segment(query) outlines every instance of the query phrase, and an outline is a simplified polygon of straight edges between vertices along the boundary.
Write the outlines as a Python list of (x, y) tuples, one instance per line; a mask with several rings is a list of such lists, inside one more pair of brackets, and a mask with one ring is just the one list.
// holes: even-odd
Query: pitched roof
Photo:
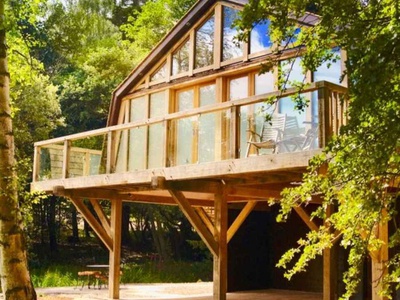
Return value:
[[(189, 31), (194, 24), (215, 4), (219, 0), (198, 0), (193, 6), (169, 32), (148, 55), (145, 59), (141, 61), (122, 83), (115, 89), (112, 95), (108, 120), (108, 126), (117, 124), (117, 113), (119, 109), (121, 99), (136, 85), (165, 54), (185, 33)], [(224, 0), (224, 2), (242, 6), (248, 3), (248, 0)]]

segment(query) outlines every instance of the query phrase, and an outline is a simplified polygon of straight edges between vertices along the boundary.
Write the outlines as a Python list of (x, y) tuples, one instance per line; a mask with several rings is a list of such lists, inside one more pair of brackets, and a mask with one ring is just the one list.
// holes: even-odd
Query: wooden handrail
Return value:
[[(284, 91), (277, 91), (249, 97), (242, 99), (213, 104), (185, 111), (172, 113), (161, 117), (153, 118), (144, 121), (140, 121), (117, 125), (66, 136), (38, 142), (35, 143), (35, 152), (33, 181), (39, 180), (40, 166), (40, 148), (50, 148), (54, 147), (63, 148), (63, 157), (61, 178), (69, 178), (69, 168), (68, 164), (71, 153), (74, 149), (72, 142), (77, 140), (104, 135), (107, 150), (103, 149), (106, 160), (103, 165), (107, 174), (114, 173), (116, 169), (117, 151), (118, 138), (120, 132), (144, 126), (148, 126), (159, 123), (164, 123), (165, 129), (164, 143), (167, 145), (168, 141), (167, 134), (167, 128), (168, 122), (200, 115), (221, 111), (231, 111), (230, 130), (231, 130), (229, 144), (231, 154), (229, 158), (234, 159), (238, 156), (237, 126), (240, 121), (238, 114), (240, 107), (259, 103), (271, 97), (282, 98), (298, 93), (297, 88), (291, 88)], [(313, 92), (318, 92), (319, 148), (324, 148), (332, 136), (338, 134), (341, 126), (346, 124), (347, 120), (345, 114), (347, 107), (347, 102), (342, 101), (341, 95), (346, 95), (347, 91), (345, 87), (324, 81), (311, 84), (301, 91), (302, 94)], [(167, 166), (166, 160), (167, 154), (165, 153), (164, 162), (164, 166)], [(128, 171), (124, 169), (119, 171)]]
[[(194, 116), (200, 114), (209, 113), (230, 108), (236, 106), (241, 106), (254, 104), (266, 99), (275, 97), (282, 98), (295, 94), (299, 91), (295, 88), (290, 88), (285, 91), (276, 91), (259, 95), (249, 97), (242, 99), (214, 104), (209, 105), (187, 111), (172, 113), (162, 117), (151, 118), (144, 121), (139, 121), (111, 126), (94, 130), (84, 132), (37, 142), (33, 145), (38, 146), (43, 146), (56, 143), (62, 143), (66, 140), (70, 140), (70, 141), (106, 134), (111, 131), (117, 131), (131, 129), (143, 126), (146, 126), (162, 122), (166, 120), (180, 119), (181, 118)], [(326, 81), (322, 81), (318, 82), (312, 83), (300, 93), (306, 93), (315, 91), (321, 88), (327, 88), (344, 94), (347, 90), (346, 88)]]

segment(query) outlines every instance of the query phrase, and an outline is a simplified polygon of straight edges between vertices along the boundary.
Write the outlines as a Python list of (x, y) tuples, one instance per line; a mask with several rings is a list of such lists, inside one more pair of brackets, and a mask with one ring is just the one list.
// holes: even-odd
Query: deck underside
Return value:
[(181, 191), (192, 206), (214, 206), (215, 195), (223, 185), (227, 192), (227, 199), (229, 204), (252, 201), (266, 201), (271, 198), (278, 199), (283, 188), (295, 185), (302, 180), (302, 175), (306, 170), (310, 159), (321, 151), (314, 151), (256, 156), (243, 159), (228, 160), (217, 162), (147, 170), (114, 174), (109, 174), (33, 182), (31, 186), (32, 191), (42, 191), (79, 198), (104, 199), (118, 199), (126, 201), (165, 204), (176, 204), (168, 190), (176, 190)]

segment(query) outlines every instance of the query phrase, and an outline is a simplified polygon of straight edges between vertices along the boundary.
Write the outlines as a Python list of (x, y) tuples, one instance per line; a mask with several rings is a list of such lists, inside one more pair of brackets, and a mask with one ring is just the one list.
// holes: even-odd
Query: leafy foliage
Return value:
[(142, 57), (150, 51), (165, 35), (196, 1), (194, 0), (161, 0), (157, 1), (148, 1), (142, 8), (141, 12), (130, 17), (127, 24), (120, 26), (125, 33), (128, 39), (132, 41), (134, 48), (138, 55)]
[[(320, 0), (312, 2), (312, 8), (320, 17), (315, 26), (310, 27), (302, 26), (295, 44), (302, 50), (302, 62), (304, 69), (314, 71), (322, 62), (336, 59), (331, 54), (332, 45), (347, 50), (346, 72), (342, 76), (347, 81), (350, 106), (348, 113), (349, 120), (348, 125), (342, 128), (341, 134), (332, 140), (323, 155), (315, 158), (301, 186), (284, 191), (279, 219), (284, 220), (295, 206), (304, 205), (317, 196), (322, 199), (322, 206), (313, 214), (313, 218), (323, 218), (325, 222), (317, 232), (313, 232), (299, 242), (299, 248), (290, 250), (279, 263), (280, 267), (288, 268), (288, 262), (296, 258), (298, 262), (285, 274), (290, 278), (293, 274), (304, 270), (309, 260), (322, 253), (323, 249), (330, 248), (334, 242), (340, 238), (340, 245), (350, 250), (348, 258), (349, 268), (344, 277), (346, 291), (343, 297), (347, 299), (355, 292), (360, 279), (360, 268), (364, 259), (369, 253), (380, 249), (385, 242), (375, 235), (379, 224), (394, 224), (389, 246), (396, 253), (400, 246), (398, 222), (398, 211), (400, 164), (399, 148), (400, 144), (400, 47), (400, 9), (398, 1), (387, 0), (379, 1), (369, 1), (337, 0), (331, 1)], [(253, 25), (266, 19), (271, 20), (270, 34), (273, 40), (279, 45), (291, 38), (297, 20), (304, 20), (311, 3), (295, 0), (274, 1), (270, 0), (250, 0), (242, 14), (242, 20), (239, 25), (243, 32), (242, 38), (246, 37)], [(383, 279), (382, 294), (391, 297), (391, 289), (399, 289), (398, 276), (400, 272), (399, 257), (395, 254), (385, 263), (387, 269), (383, 270)], [(330, 206), (337, 207), (331, 216), (326, 215), (325, 210)], [(339, 232), (339, 236), (333, 232)]]

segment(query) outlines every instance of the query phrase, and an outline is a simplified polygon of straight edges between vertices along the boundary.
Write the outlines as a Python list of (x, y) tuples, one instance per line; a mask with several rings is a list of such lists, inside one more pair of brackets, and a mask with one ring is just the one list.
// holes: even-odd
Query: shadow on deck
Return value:
[[(163, 284), (130, 284), (122, 285), (120, 291), (120, 299), (133, 300), (146, 299), (159, 300), (163, 299), (212, 300), (212, 282), (200, 282), (198, 283), (185, 283)], [(226, 298), (229, 300), (317, 300), (322, 300), (322, 294), (305, 292), (282, 290), (262, 290), (258, 291), (252, 291), (228, 293)], [(108, 299), (108, 289), (95, 290), (85, 288), (81, 290), (71, 287), (41, 288), (37, 289), (38, 299), (104, 299)]]

